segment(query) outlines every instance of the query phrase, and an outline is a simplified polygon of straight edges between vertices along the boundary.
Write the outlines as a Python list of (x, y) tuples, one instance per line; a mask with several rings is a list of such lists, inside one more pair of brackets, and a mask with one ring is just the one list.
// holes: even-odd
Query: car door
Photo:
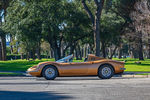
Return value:
[(70, 63), (64, 63), (61, 65), (61, 69), (62, 73), (61, 72), (62, 76), (77, 76), (84, 75), (88, 75), (88, 69), (91, 65), (93, 63), (89, 62), (72, 62)]

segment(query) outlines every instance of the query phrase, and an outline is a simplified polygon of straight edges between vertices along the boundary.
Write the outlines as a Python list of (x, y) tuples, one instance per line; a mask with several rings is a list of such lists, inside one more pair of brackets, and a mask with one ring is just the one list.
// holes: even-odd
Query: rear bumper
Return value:
[(126, 68), (120, 68), (120, 70), (126, 70)]

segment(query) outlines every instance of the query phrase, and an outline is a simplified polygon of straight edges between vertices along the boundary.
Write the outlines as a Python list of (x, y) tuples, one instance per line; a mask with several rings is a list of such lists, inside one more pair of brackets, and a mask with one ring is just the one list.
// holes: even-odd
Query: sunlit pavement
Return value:
[(101, 80), (97, 77), (59, 77), (54, 80), (50, 81), (45, 80), (44, 78), (26, 77), (0, 77), (0, 100), (150, 100), (150, 78), (131, 78), (123, 77), (125, 78), (119, 77), (115, 77), (111, 79), (107, 80)]

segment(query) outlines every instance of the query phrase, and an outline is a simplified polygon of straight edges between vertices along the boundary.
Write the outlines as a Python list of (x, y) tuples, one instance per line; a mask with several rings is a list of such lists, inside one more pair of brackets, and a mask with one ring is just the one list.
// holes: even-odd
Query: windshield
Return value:
[(73, 60), (73, 55), (70, 55), (68, 56), (56, 61), (57, 62), (63, 63), (72, 62)]

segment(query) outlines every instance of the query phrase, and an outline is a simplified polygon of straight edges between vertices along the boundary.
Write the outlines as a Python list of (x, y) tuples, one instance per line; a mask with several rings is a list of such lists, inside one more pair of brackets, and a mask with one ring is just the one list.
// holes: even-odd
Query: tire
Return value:
[(47, 66), (43, 68), (45, 69), (42, 70), (42, 76), (47, 80), (53, 80), (58, 76), (58, 72), (56, 68), (57, 67), (51, 66)]
[(98, 77), (102, 79), (110, 79), (114, 74), (114, 70), (112, 66), (107, 64), (100, 66), (100, 68), (98, 70)]

